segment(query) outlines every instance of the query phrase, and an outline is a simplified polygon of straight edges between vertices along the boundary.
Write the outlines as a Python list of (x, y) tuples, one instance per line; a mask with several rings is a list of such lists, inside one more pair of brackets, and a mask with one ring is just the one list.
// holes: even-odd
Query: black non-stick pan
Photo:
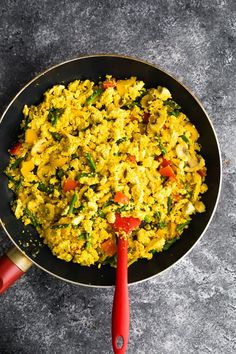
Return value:
[(187, 253), (196, 243), (207, 228), (215, 210), (218, 199), (221, 182), (221, 161), (219, 147), (214, 129), (205, 111), (199, 102), (186, 87), (173, 77), (157, 67), (137, 59), (115, 55), (94, 55), (68, 61), (55, 66), (44, 72), (28, 83), (13, 99), (3, 114), (0, 126), (0, 197), (0, 214), (2, 226), (15, 247), (0, 262), (0, 291), (4, 289), (25, 271), (32, 263), (53, 275), (67, 281), (86, 286), (97, 286), (101, 287), (115, 285), (115, 270), (107, 264), (99, 269), (95, 266), (87, 267), (61, 260), (53, 256), (49, 248), (44, 244), (32, 226), (25, 227), (20, 221), (15, 218), (10, 206), (13, 196), (7, 185), (9, 179), (3, 174), (9, 160), (8, 149), (17, 138), (19, 132), (23, 106), (40, 103), (44, 92), (53, 85), (61, 83), (66, 84), (76, 79), (89, 79), (97, 82), (104, 78), (106, 74), (110, 74), (117, 78), (122, 79), (134, 76), (144, 81), (147, 87), (165, 86), (171, 91), (174, 100), (180, 104), (183, 112), (187, 115), (200, 133), (199, 141), (202, 146), (202, 154), (206, 161), (207, 171), (206, 183), (209, 189), (203, 196), (203, 201), (206, 206), (206, 213), (194, 215), (189, 227), (180, 239), (167, 251), (159, 253), (150, 260), (140, 260), (129, 267), (129, 283), (134, 283), (148, 279), (167, 269)]

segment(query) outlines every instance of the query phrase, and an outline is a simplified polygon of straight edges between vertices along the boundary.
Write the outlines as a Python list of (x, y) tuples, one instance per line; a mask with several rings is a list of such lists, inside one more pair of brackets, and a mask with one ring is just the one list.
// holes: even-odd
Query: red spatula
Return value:
[(121, 234), (122, 230), (127, 235), (131, 233), (133, 230), (139, 226), (141, 222), (140, 219), (131, 217), (121, 217), (120, 214), (116, 214), (116, 219), (114, 224), (112, 225), (114, 229), (118, 234), (117, 261), (116, 280), (116, 284), (113, 303), (112, 318), (112, 341), (113, 349), (115, 354), (124, 354), (128, 343), (129, 331), (129, 307), (128, 284), (128, 241), (126, 236)]

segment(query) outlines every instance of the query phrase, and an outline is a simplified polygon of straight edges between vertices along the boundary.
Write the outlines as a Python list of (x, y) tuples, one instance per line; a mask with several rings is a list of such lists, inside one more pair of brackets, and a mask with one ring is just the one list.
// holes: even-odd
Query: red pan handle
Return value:
[[(112, 341), (113, 349), (115, 354), (124, 354), (128, 343), (129, 331), (129, 307), (128, 284), (128, 273), (127, 269), (128, 258), (127, 254), (128, 240), (118, 236), (118, 249), (117, 256), (118, 254), (117, 262), (116, 281), (116, 285), (113, 303), (112, 318)], [(118, 347), (117, 343), (119, 336), (122, 344)]]
[(0, 294), (1, 294), (5, 291), (18, 279), (27, 271), (32, 264), (32, 262), (26, 257), (16, 248), (14, 246), (7, 254), (2, 256), (0, 259)]

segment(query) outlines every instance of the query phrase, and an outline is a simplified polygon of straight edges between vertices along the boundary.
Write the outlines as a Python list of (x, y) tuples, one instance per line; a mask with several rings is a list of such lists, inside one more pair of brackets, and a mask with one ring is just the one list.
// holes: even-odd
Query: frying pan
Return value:
[(173, 77), (158, 67), (140, 60), (128, 57), (116, 55), (93, 55), (67, 61), (51, 68), (39, 75), (25, 86), (13, 99), (3, 114), (0, 123), (0, 212), (1, 224), (14, 246), (0, 262), (0, 293), (33, 264), (45, 271), (63, 280), (84, 286), (105, 287), (115, 285), (115, 270), (107, 264), (99, 269), (95, 266), (87, 267), (61, 260), (53, 256), (49, 248), (43, 244), (39, 236), (32, 226), (24, 226), (22, 222), (16, 219), (10, 207), (10, 203), (13, 199), (13, 194), (7, 187), (8, 179), (3, 173), (9, 161), (8, 149), (16, 139), (20, 131), (20, 123), (23, 117), (22, 110), (24, 105), (38, 104), (42, 99), (43, 93), (50, 87), (56, 84), (66, 84), (76, 79), (89, 79), (97, 82), (108, 74), (120, 79), (135, 76), (146, 83), (146, 87), (166, 86), (173, 95), (173, 99), (179, 103), (183, 111), (190, 119), (200, 133), (199, 141), (202, 146), (202, 154), (206, 161), (207, 171), (206, 182), (209, 188), (202, 199), (206, 206), (206, 213), (194, 215), (189, 227), (180, 239), (167, 251), (155, 255), (152, 260), (140, 260), (129, 267), (128, 275), (129, 283), (136, 283), (148, 279), (161, 273), (179, 260), (194, 246), (206, 229), (213, 216), (218, 200), (222, 178), (220, 153), (218, 143), (214, 129), (205, 111), (199, 102), (187, 88)]

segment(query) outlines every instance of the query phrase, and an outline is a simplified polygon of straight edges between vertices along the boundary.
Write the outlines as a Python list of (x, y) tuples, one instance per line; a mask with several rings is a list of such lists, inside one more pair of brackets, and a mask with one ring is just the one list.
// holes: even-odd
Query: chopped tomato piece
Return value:
[(78, 188), (79, 183), (76, 180), (68, 179), (64, 182), (63, 188), (63, 192), (68, 192), (66, 191), (74, 190), (77, 186)]
[(160, 168), (159, 171), (162, 176), (164, 176), (168, 177), (172, 179), (176, 179), (176, 178), (175, 174), (171, 166), (168, 165), (168, 166)]
[(132, 155), (128, 154), (128, 157), (129, 161), (134, 162), (136, 162), (136, 158), (135, 155)]
[(161, 165), (160, 163), (161, 167), (165, 167), (172, 164), (172, 163), (171, 161), (164, 158), (163, 155), (157, 155), (153, 158), (157, 161), (160, 161)]
[(103, 82), (103, 88), (106, 89), (110, 87), (116, 87), (116, 82), (114, 81), (107, 81)]
[(114, 198), (114, 202), (120, 203), (123, 204), (128, 204), (129, 202), (129, 198), (126, 196), (121, 192), (116, 192)]
[(201, 177), (205, 177), (206, 175), (206, 169), (204, 166), (203, 168), (197, 171)]
[(144, 112), (143, 117), (143, 122), (146, 124), (149, 122), (150, 114), (151, 113)]
[(138, 228), (141, 223), (141, 221), (139, 218), (129, 217), (121, 217), (120, 214), (116, 214), (116, 218), (115, 223), (112, 224), (113, 227), (115, 231), (123, 231), (128, 234), (132, 232), (135, 228)]
[(171, 165), (171, 161), (170, 160), (166, 160), (164, 157), (161, 163), (162, 168), (163, 167), (167, 167), (167, 166)]
[(18, 155), (20, 154), (21, 146), (22, 148), (22, 143), (18, 142), (14, 144), (10, 149), (10, 154), (13, 155)]
[(172, 198), (174, 202), (178, 202), (181, 198), (181, 195), (179, 194), (174, 194), (173, 193)]
[(109, 239), (105, 241), (104, 241), (101, 246), (102, 250), (110, 257), (111, 257), (116, 253), (117, 249), (117, 247), (115, 241), (113, 239)]

